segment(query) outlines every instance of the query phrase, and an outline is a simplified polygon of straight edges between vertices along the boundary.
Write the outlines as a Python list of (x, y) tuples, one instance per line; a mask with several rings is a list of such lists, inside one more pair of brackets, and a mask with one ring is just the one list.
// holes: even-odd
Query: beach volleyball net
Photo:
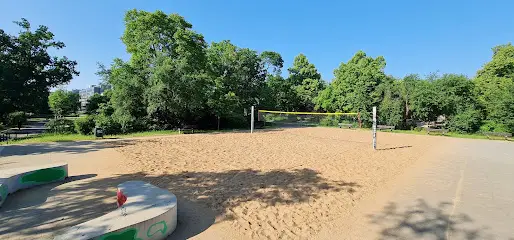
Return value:
[(331, 113), (309, 112), (290, 112), (266, 110), (257, 110), (257, 121), (264, 127), (287, 127), (310, 126), (314, 127), (317, 126), (351, 128), (360, 128), (362, 125), (360, 113), (343, 113), (339, 112)]

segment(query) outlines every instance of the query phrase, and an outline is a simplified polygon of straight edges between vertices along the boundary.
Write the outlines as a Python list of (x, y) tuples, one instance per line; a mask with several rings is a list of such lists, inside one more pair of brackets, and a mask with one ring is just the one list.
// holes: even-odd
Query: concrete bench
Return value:
[(4, 202), (8, 195), (13, 193), (21, 189), (29, 188), (35, 186), (63, 180), (68, 177), (68, 165), (65, 163), (56, 163), (52, 164), (6, 169), (0, 170), (0, 207)]
[(512, 134), (511, 133), (499, 132), (483, 132), (484, 135), (487, 136), (488, 139), (491, 139), (491, 137), (501, 137), (507, 139), (510, 137), (512, 137)]
[(448, 133), (448, 130), (446, 129), (441, 129), (427, 128), (426, 131), (427, 129), (427, 134), (431, 135), (429, 134), (434, 133), (444, 135)]
[(346, 128), (350, 129), (353, 128), (353, 124), (350, 124), (338, 123), (338, 127), (341, 128)]
[(377, 125), (377, 130), (387, 130), (391, 131), (395, 130), (395, 126), (381, 125)]
[(148, 183), (140, 181), (129, 181), (118, 185), (118, 195), (122, 194), (123, 199), (118, 198), (118, 203), (123, 204), (118, 209), (100, 217), (67, 229), (63, 234), (54, 238), (54, 240), (64, 240), (99, 239), (103, 240), (112, 239), (130, 239), (145, 240), (149, 239), (156, 240), (164, 239), (175, 230), (177, 223), (177, 199), (175, 195), (166, 190), (154, 186)]

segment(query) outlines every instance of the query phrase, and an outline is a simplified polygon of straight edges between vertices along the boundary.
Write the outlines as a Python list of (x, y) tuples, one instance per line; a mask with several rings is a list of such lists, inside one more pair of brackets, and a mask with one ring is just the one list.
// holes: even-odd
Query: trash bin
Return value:
[(94, 131), (95, 137), (99, 138), (103, 138), (103, 128), (95, 127)]

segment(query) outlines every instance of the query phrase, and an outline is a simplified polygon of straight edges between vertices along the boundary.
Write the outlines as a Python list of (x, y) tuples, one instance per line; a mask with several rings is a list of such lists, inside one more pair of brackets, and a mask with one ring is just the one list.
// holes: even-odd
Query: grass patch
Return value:
[[(68, 142), (90, 140), (97, 140), (102, 138), (97, 138), (93, 135), (69, 134), (58, 134), (46, 133), (31, 137), (9, 141), (9, 144), (19, 144), (34, 143), (57, 142)], [(154, 136), (170, 135), (179, 133), (177, 131), (169, 130), (161, 130), (159, 131), (149, 131), (124, 134), (111, 135), (107, 135), (102, 139), (117, 139), (137, 137)], [(0, 145), (5, 145), (8, 143), (4, 141), (5, 142), (0, 142)]]

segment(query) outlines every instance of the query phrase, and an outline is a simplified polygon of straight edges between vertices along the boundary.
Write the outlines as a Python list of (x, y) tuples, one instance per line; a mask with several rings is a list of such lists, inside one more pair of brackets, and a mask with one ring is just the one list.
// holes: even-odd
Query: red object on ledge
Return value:
[(118, 207), (121, 207), (127, 200), (126, 194), (125, 196), (122, 191), (118, 189), (117, 192), (117, 203)]

